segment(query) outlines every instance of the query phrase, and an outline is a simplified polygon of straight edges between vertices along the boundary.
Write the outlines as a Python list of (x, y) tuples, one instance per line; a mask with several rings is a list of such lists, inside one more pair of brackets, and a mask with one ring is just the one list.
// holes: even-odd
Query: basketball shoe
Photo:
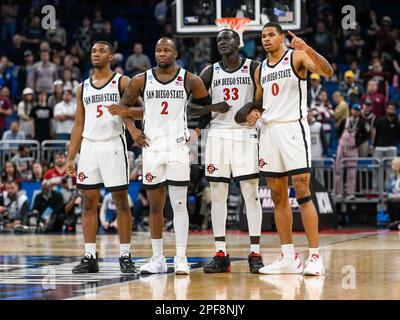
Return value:
[(190, 273), (190, 267), (188, 263), (187, 258), (184, 256), (180, 257), (176, 256), (174, 258), (174, 271), (176, 275), (189, 275)]
[(166, 260), (164, 256), (155, 256), (153, 255), (148, 263), (145, 264), (140, 267), (140, 273), (145, 274), (149, 274), (166, 273), (167, 271), (167, 267)]
[(217, 252), (215, 256), (203, 267), (203, 271), (206, 273), (218, 273), (229, 272), (231, 271), (231, 267), (229, 257), (229, 255), (225, 255), (225, 253), (221, 250)]
[(120, 268), (122, 273), (136, 273), (137, 271), (137, 269), (134, 262), (133, 262), (131, 258), (131, 254), (127, 255), (124, 255), (119, 258), (119, 260)]
[(81, 258), (81, 262), (72, 269), (72, 273), (76, 274), (85, 273), (97, 273), (99, 272), (98, 259), (98, 254), (96, 251), (96, 255), (95, 259), (91, 254), (86, 253), (82, 259)]
[(304, 275), (311, 276), (322, 276), (325, 274), (325, 270), (323, 264), (322, 259), (319, 254), (313, 254), (308, 258), (305, 263), (305, 267), (303, 273)]
[(265, 267), (264, 266), (261, 255), (257, 253), (251, 252), (249, 256), (248, 255), (248, 260), (250, 271), (250, 272), (255, 274), (259, 273), (259, 269), (263, 267)]
[(295, 258), (291, 258), (283, 255), (281, 253), (281, 257), (277, 259), (272, 263), (260, 269), (259, 268), (259, 273), (266, 274), (297, 274), (302, 273), (303, 269), (302, 264), (298, 256), (298, 254), (295, 254)]

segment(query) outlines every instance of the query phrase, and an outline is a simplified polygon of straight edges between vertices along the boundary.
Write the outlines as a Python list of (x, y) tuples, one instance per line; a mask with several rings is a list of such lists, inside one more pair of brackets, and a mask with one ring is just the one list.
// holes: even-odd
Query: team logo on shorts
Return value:
[(216, 170), (218, 170), (213, 164), (209, 164), (207, 167), (207, 171), (209, 174), (213, 174)]
[(259, 162), (259, 167), (262, 168), (266, 165), (268, 164), (263, 160), (265, 159), (260, 159)]
[(149, 171), (145, 176), (146, 181), (151, 183), (156, 176), (153, 176)]
[(78, 174), (78, 178), (80, 182), (82, 182), (87, 178), (89, 178), (83, 173), (85, 172), (81, 172)]

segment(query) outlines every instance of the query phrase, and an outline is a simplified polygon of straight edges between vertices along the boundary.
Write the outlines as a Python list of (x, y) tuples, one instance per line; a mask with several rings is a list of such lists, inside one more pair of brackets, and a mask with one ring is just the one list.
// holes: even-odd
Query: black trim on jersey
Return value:
[(245, 175), (234, 177), (233, 178), (234, 181), (242, 181), (247, 180), (258, 179), (260, 175), (258, 174), (260, 173), (255, 173), (251, 174)]
[(156, 189), (162, 187), (166, 185), (166, 181), (162, 181), (164, 182), (161, 182), (157, 184), (149, 185), (151, 184), (145, 184), (144, 181), (142, 185), (143, 189), (151, 190)]
[[(250, 76), (253, 82), (254, 86), (256, 86), (255, 77), (255, 72), (257, 68), (260, 63), (258, 61), (252, 60), (251, 59), (250, 66)], [(253, 65), (256, 64), (255, 68), (254, 69), (253, 71)]]
[(180, 181), (170, 180), (166, 180), (166, 184), (172, 186), (189, 186), (190, 182), (191, 181)]
[(187, 83), (188, 83), (187, 81), (188, 73), (185, 69), (184, 77), (184, 81), (183, 83), (185, 90), (187, 94), (187, 97), (188, 99), (191, 93), (191, 90), (190, 93), (187, 87)]
[(105, 87), (113, 80), (117, 73), (115, 71), (112, 76), (110, 78), (103, 86), (99, 87), (94, 86), (92, 82), (92, 77), (89, 78), (90, 84), (94, 89), (99, 90), (103, 89)]
[(127, 184), (118, 186), (110, 187), (106, 187), (106, 190), (109, 192), (115, 192), (124, 190), (128, 190), (129, 185)]
[(81, 93), (80, 97), (82, 105), (83, 107), (84, 105), (83, 101), (83, 97), (84, 85), (85, 81), (84, 80), (81, 84)]
[(122, 77), (123, 76), (119, 77), (118, 84), (118, 90), (120, 95), (120, 99), (122, 99), (123, 94), (121, 86), (121, 81)]
[(287, 54), (289, 51), (290, 50), (286, 50), (284, 54), (277, 63), (273, 65), (274, 66), (269, 65), (268, 60), (269, 60), (268, 58), (266, 63), (269, 68), (275, 68), (282, 60)]
[(236, 72), (242, 68), (246, 62), (247, 59), (245, 58), (240, 58), (243, 60), (238, 68), (232, 71), (227, 71), (223, 66), (222, 62), (223, 62), (222, 60), (218, 62), (219, 65), (224, 72), (229, 73), (231, 74)]
[(306, 163), (308, 169), (309, 167), (309, 162), (308, 147), (306, 139), (306, 136), (304, 127), (300, 119), (298, 120), (302, 131), (303, 140), (305, 148), (306, 154)]
[(147, 72), (148, 71), (144, 72), (144, 78), (143, 89), (141, 90), (141, 94), (140, 94), (144, 101), (144, 93), (146, 89), (147, 79)]
[(124, 156), (126, 169), (126, 176), (127, 184), (129, 184), (128, 171), (128, 160), (126, 152), (126, 146), (123, 138), (121, 134), (119, 137), (121, 138), (122, 143), (124, 152)]
[(292, 70), (296, 77), (300, 79), (301, 80), (306, 81), (307, 79), (308, 78), (303, 78), (298, 75), (297, 72), (294, 67), (293, 62), (293, 52), (296, 50), (292, 50), (291, 55), (291, 59), (290, 57), (291, 61), (291, 66)]
[(104, 187), (104, 184), (102, 183), (94, 184), (88, 185), (90, 184), (81, 184), (77, 183), (77, 188), (83, 190), (89, 190), (100, 189)]
[(222, 177), (217, 177), (205, 176), (205, 179), (210, 182), (215, 182), (230, 183), (230, 178)]
[(302, 119), (303, 117), (301, 106), (302, 102), (302, 95), (301, 84), (300, 79), (298, 79), (298, 83), (299, 95), (299, 115), (300, 115), (299, 119)]
[(181, 70), (181, 68), (179, 67), (174, 77), (168, 81), (164, 82), (163, 82), (157, 78), (155, 71), (155, 68), (152, 68), (151, 71), (156, 81), (160, 83), (161, 84), (166, 85), (174, 81), (178, 76)]
[(312, 170), (308, 167), (309, 168), (303, 168), (291, 170), (284, 172), (274, 172), (264, 171), (260, 171), (260, 175), (266, 177), (271, 177), (278, 178), (282, 177), (298, 175), (299, 174), (310, 173), (311, 171)]
[(208, 86), (207, 90), (211, 89), (213, 80), (214, 72), (214, 65), (215, 64), (211, 65), (211, 69), (210, 82), (211, 83), (207, 84), (205, 85)]

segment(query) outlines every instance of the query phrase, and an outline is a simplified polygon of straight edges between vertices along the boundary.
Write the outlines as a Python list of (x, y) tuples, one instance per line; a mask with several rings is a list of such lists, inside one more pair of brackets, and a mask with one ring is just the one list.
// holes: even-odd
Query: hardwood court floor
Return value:
[[(248, 273), (247, 258), (249, 245), (247, 235), (242, 232), (228, 232), (227, 242), (232, 264), (232, 272), (223, 274), (203, 274), (202, 265), (215, 253), (211, 233), (190, 233), (188, 255), (192, 268), (191, 276), (176, 276), (171, 272), (174, 253), (174, 234), (165, 233), (164, 238), (165, 253), (170, 268), (167, 274), (142, 277), (138, 275), (125, 275), (120, 273), (117, 258), (119, 251), (118, 239), (116, 235), (100, 235), (97, 242), (100, 260), (100, 273), (89, 275), (72, 275), (71, 267), (78, 262), (82, 253), (82, 235), (0, 235), (0, 299), (165, 299), (169, 300), (180, 299), (263, 300), (296, 299), (400, 299), (400, 232), (357, 230), (341, 230), (321, 233), (320, 247), (327, 273), (325, 277), (304, 277), (300, 275), (256, 275)], [(134, 257), (138, 266), (147, 261), (151, 253), (148, 233), (135, 233), (132, 240)], [(280, 252), (277, 233), (267, 233), (262, 235), (262, 253), (265, 262), (271, 263)], [(306, 239), (304, 233), (295, 233), (294, 239), (297, 251), (304, 262), (307, 252)]]

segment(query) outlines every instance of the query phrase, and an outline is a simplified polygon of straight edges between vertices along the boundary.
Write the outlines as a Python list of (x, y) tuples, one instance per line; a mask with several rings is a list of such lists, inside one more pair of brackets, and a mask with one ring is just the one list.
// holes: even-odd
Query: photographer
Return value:
[[(100, 211), (100, 215), (99, 216), (102, 229), (107, 232), (115, 232), (118, 230), (117, 217), (116, 207), (111, 195), (111, 193), (107, 193), (104, 197)], [(133, 207), (133, 202), (129, 194), (128, 193), (128, 198), (129, 206), (132, 213)]]
[(14, 229), (16, 225), (27, 224), (27, 221), (29, 209), (29, 203), (28, 199), (26, 195), (20, 193), (20, 187), (18, 182), (13, 181), (6, 184), (6, 190), (0, 197), (0, 220), (3, 226), (7, 229)]
[(82, 205), (83, 201), (81, 196), (76, 188), (73, 184), (73, 179), (70, 177), (63, 177), (61, 180), (61, 184), (59, 190), (63, 197), (64, 204), (63, 229), (64, 232), (76, 232), (76, 223), (78, 216), (80, 216), (82, 212)]

